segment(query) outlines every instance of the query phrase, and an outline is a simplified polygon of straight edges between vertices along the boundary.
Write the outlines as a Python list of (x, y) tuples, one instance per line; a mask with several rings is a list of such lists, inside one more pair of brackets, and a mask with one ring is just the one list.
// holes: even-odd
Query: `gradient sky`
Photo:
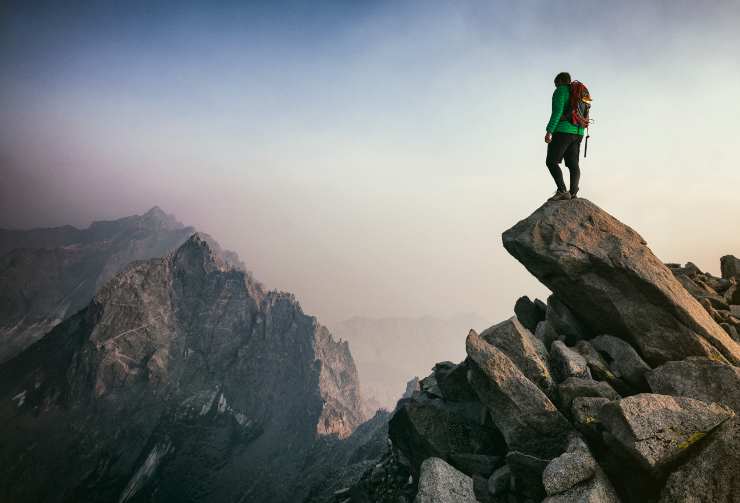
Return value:
[(265, 2), (0, 2), (0, 227), (75, 225), (142, 212), (156, 204), (236, 250), (266, 286), (296, 292), (305, 310), (329, 324), (351, 316), (442, 316), (475, 311), (494, 322), (508, 316), (518, 295), (547, 293), (501, 246), (500, 233), (534, 210), (555, 189), (544, 165), (544, 126), (548, 118), (553, 76), (564, 69), (588, 84), (594, 98), (592, 136), (583, 169), (581, 193), (638, 230), (664, 261), (692, 261), (717, 274), (720, 254), (740, 254), (740, 97), (740, 2), (423, 1)]

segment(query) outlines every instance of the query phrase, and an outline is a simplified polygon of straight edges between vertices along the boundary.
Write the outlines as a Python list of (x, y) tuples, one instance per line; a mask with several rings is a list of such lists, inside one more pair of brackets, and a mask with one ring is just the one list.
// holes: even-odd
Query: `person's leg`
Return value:
[(568, 146), (568, 142), (569, 138), (563, 133), (556, 132), (552, 136), (552, 140), (548, 145), (547, 151), (546, 164), (556, 184), (557, 190), (560, 192), (564, 192), (567, 190), (563, 179), (562, 171), (559, 165), (563, 158), (565, 151)]
[(576, 195), (579, 189), (580, 171), (579, 165), (580, 147), (582, 136), (578, 135), (572, 135), (574, 137), (567, 146), (564, 153), (565, 164), (568, 168), (570, 173), (570, 192), (572, 196)]

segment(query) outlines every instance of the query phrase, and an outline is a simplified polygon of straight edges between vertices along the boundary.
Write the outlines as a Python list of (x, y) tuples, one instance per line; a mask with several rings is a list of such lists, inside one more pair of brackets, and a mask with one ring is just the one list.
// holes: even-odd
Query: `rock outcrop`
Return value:
[(480, 421), (486, 412), (478, 402), (448, 402), (424, 392), (415, 398), (401, 400), (389, 424), (389, 437), (393, 443), (405, 453), (412, 474), (418, 478), (422, 462), (429, 457), (436, 457), (452, 462), (451, 456), (456, 453), (495, 455), (498, 433), (492, 424)]
[(476, 499), (473, 489), (473, 482), (471, 478), (456, 470), (442, 459), (431, 457), (425, 460), (422, 465), (418, 493), (413, 503), (475, 503)]
[(740, 493), (740, 479), (737, 475), (740, 468), (740, 419), (736, 417), (731, 420), (725, 422), (709, 439), (699, 454), (680, 467), (669, 476), (661, 495), (660, 503), (728, 502), (738, 502)]
[(622, 379), (636, 390), (644, 389), (646, 385), (644, 374), (651, 369), (642, 359), (629, 343), (623, 340), (607, 335), (600, 335), (588, 342), (605, 358), (609, 360), (609, 368), (616, 377)]
[(620, 398), (619, 394), (606, 382), (575, 377), (571, 377), (560, 383), (558, 387), (560, 398), (560, 404), (565, 410), (569, 410), (574, 400), (580, 397), (598, 397), (605, 398), (609, 400), (616, 400)]
[(514, 363), (517, 367), (531, 382), (535, 384), (548, 396), (552, 396), (555, 386), (548, 363), (548, 354), (544, 343), (536, 338), (514, 317), (510, 319), (495, 325), (487, 329), (480, 334), (481, 338), (499, 350)]
[(728, 280), (733, 279), (740, 280), (740, 259), (739, 259), (732, 255), (726, 255), (720, 258), (721, 270), (722, 278)]
[(740, 361), (740, 348), (686, 290), (663, 263), (655, 257), (639, 234), (587, 200), (579, 198), (564, 204), (546, 204), (503, 234), (504, 247), (573, 311), (594, 335), (610, 334), (634, 343), (643, 358), (652, 365), (693, 356), (703, 356), (737, 365)]
[(202, 236), (195, 234), (175, 251), (161, 258), (137, 262), (105, 283), (87, 307), (58, 325), (52, 332), (0, 367), (0, 472), (0, 501), (292, 501), (303, 497), (296, 489), (318, 438), (347, 438), (363, 420), (356, 370), (346, 342), (337, 342), (315, 319), (304, 314), (293, 295), (266, 291), (246, 273), (227, 266)]
[(466, 341), (467, 352), (474, 365), (471, 369), (470, 381), (480, 400), (492, 413), (494, 422), (505, 438), (507, 447), (511, 450), (548, 459), (562, 452), (570, 430), (570, 425), (550, 400), (524, 373), (518, 366), (501, 351), (471, 330)]
[(599, 419), (612, 439), (638, 462), (648, 469), (658, 472), (681, 456), (687, 455), (692, 446), (724, 421), (735, 415), (730, 409), (717, 403), (708, 404), (699, 400), (689, 398), (652, 394), (640, 394), (605, 404), (600, 410)]
[[(737, 503), (739, 491), (735, 474), (738, 468), (738, 366), (739, 348), (731, 336), (737, 321), (732, 315), (737, 281), (734, 262), (723, 257), (723, 278), (715, 278), (691, 264), (665, 266), (652, 254), (638, 234), (586, 200), (548, 203), (504, 234), (504, 246), (553, 292), (545, 306), (521, 296), (514, 307), (516, 316), (479, 333), (471, 329), (466, 340), (467, 357), (462, 363), (442, 362), (420, 384), (420, 388), (400, 403), (390, 422), (391, 449), (401, 464), (410, 467), (411, 477), (401, 497), (373, 500), (383, 503), (409, 502), (428, 459), (436, 456), (471, 478), (476, 500), (487, 503), (552, 503), (687, 502)], [(461, 404), (482, 412), (477, 423), (472, 413), (465, 427), (431, 427), (453, 418)], [(433, 402), (435, 413), (425, 414), (424, 428), (409, 428), (409, 410), (426, 408)], [(443, 440), (446, 449), (429, 449)], [(484, 427), (496, 429), (501, 436), (491, 435)], [(350, 498), (351, 503), (369, 500)]]
[(682, 266), (678, 264), (667, 264), (675, 276), (687, 290), (692, 295), (699, 301), (709, 314), (727, 333), (734, 340), (740, 344), (740, 336), (738, 332), (740, 328), (740, 286), (738, 282), (740, 278), (734, 272), (734, 256), (724, 256), (722, 261), (723, 277), (717, 278), (708, 273), (703, 272), (695, 265), (690, 262)]
[(724, 364), (703, 358), (692, 357), (682, 361), (669, 362), (646, 374), (650, 388), (655, 393), (693, 398), (709, 403), (715, 402), (724, 404), (740, 414), (740, 368)]

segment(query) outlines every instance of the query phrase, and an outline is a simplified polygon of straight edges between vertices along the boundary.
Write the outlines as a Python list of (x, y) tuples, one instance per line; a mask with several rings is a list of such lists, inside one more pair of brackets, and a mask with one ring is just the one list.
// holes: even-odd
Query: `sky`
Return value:
[(544, 134), (556, 72), (567, 71), (587, 84), (594, 99), (588, 157), (582, 160), (581, 194), (639, 231), (663, 261), (694, 263), (718, 275), (720, 255), (740, 252), (740, 162), (737, 153), (740, 111), (740, 2), (447, 1), (217, 2), (0, 2), (0, 226), (17, 228), (77, 225), (141, 213), (156, 205), (236, 251), (265, 286), (295, 292), (305, 310), (329, 325), (350, 317), (446, 316), (473, 311), (494, 322), (509, 316), (518, 295), (546, 297), (547, 293), (501, 246), (501, 233), (537, 208), (555, 189), (544, 165)]

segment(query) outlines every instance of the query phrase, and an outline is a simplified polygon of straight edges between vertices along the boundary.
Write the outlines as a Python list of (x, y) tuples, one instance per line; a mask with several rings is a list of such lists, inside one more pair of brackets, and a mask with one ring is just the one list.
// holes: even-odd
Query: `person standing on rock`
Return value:
[[(579, 189), (580, 170), (579, 166), (580, 146), (585, 130), (588, 125), (588, 110), (590, 106), (590, 96), (585, 86), (577, 81), (571, 81), (570, 73), (562, 72), (555, 77), (554, 82), (556, 88), (552, 97), (552, 112), (546, 127), (545, 141), (548, 145), (547, 151), (546, 164), (556, 184), (556, 192), (548, 201), (568, 200), (575, 197)], [(570, 192), (566, 188), (561, 169), (559, 165), (563, 158), (570, 173)]]

